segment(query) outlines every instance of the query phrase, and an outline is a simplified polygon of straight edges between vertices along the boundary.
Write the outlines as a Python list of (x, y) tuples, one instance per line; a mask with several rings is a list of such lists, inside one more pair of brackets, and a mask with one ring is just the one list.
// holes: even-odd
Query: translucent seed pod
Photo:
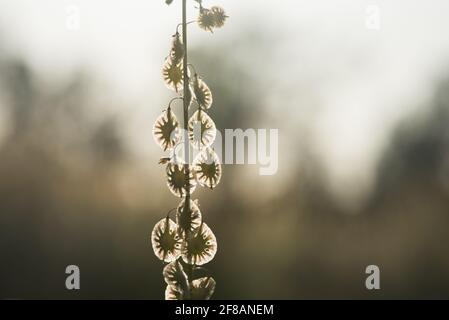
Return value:
[(191, 295), (190, 299), (195, 300), (209, 300), (212, 296), (215, 290), (216, 284), (215, 280), (211, 277), (205, 277), (194, 280), (192, 283), (192, 286)]
[(183, 67), (182, 63), (176, 64), (171, 61), (171, 59), (167, 59), (164, 64), (162, 71), (164, 81), (167, 87), (177, 92), (182, 90), (184, 81), (183, 80)]
[[(193, 167), (189, 165), (189, 169), (185, 168), (184, 164), (180, 163), (174, 164), (176, 163), (169, 162), (166, 168), (167, 180), (167, 184), (170, 190), (175, 196), (183, 198), (187, 194), (187, 190), (190, 190), (190, 194), (192, 194), (196, 187), (197, 183), (194, 177)], [(187, 171), (190, 173), (187, 176)]]
[(153, 127), (153, 136), (156, 143), (158, 145), (165, 151), (168, 149), (172, 149), (178, 143), (180, 139), (179, 124), (175, 115), (169, 108), (161, 114), (157, 119)]
[(151, 236), (151, 241), (154, 252), (157, 257), (161, 260), (165, 262), (171, 262), (177, 259), (180, 255), (181, 251), (182, 239), (178, 236), (177, 231), (177, 225), (172, 220), (167, 217), (161, 220), (157, 223), (153, 229)]
[(167, 285), (165, 292), (165, 300), (185, 300), (185, 296), (184, 292), (180, 290), (180, 288), (175, 286), (169, 285)]
[(202, 223), (199, 228), (197, 234), (187, 239), (187, 240), (183, 247), (182, 252), (182, 258), (185, 263), (192, 265), (202, 265), (207, 263), (211, 261), (214, 257), (217, 251), (217, 242), (215, 236), (209, 227), (204, 223)]
[(189, 289), (189, 285), (188, 278), (181, 264), (177, 259), (164, 267), (163, 271), (163, 275), (164, 279), (167, 284), (177, 288), (177, 291), (183, 292), (187, 292)]
[(197, 20), (198, 24), (199, 27), (206, 31), (214, 32), (213, 31), (214, 26), (215, 28), (215, 19), (213, 13), (209, 9), (201, 7), (199, 15)]
[(205, 82), (196, 74), (195, 74), (193, 78), (193, 84), (192, 84), (194, 96), (197, 103), (198, 103), (199, 107), (205, 110), (209, 109), (212, 105), (213, 101), (212, 93), (211, 91)]
[(205, 112), (201, 110), (197, 110), (192, 116), (189, 120), (188, 125), (189, 135), (189, 139), (193, 147), (198, 150), (202, 149), (202, 148), (211, 146), (215, 140), (217, 131), (216, 126), (214, 122)]
[(187, 296), (186, 292), (180, 291), (178, 287), (169, 285), (168, 284), (165, 293), (165, 300), (184, 300), (188, 299), (195, 300), (209, 300), (212, 296), (215, 290), (216, 284), (215, 280), (211, 277), (203, 277), (192, 281), (192, 286), (190, 290), (190, 297)]
[(183, 59), (184, 55), (184, 49), (182, 41), (181, 42), (180, 34), (177, 32), (173, 37), (169, 56), (172, 63), (173, 64), (177, 65), (181, 63)]
[(194, 233), (196, 232), (201, 224), (202, 218), (201, 212), (197, 204), (197, 200), (195, 201), (190, 200), (190, 204), (189, 209), (186, 205), (185, 199), (183, 199), (177, 208), (177, 212), (176, 219), (178, 227), (178, 233), (181, 237), (187, 231)]
[(213, 6), (210, 10), (214, 19), (214, 27), (219, 28), (223, 27), (225, 23), (225, 22), (228, 17), (225, 12), (223, 8), (218, 6)]
[(195, 169), (196, 177), (198, 182), (201, 186), (206, 187), (213, 189), (217, 186), (220, 181), (222, 174), (222, 170), (220, 160), (217, 154), (210, 148), (205, 148), (198, 154), (193, 163), (194, 171)]

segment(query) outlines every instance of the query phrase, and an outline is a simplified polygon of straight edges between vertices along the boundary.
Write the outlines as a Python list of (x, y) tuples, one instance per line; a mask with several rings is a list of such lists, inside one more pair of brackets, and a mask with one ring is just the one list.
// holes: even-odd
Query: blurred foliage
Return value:
[[(449, 258), (447, 251), (449, 216), (449, 137), (449, 82), (442, 82), (436, 90), (435, 97), (425, 113), (412, 116), (398, 127), (378, 169), (376, 189), (360, 212), (348, 215), (327, 192), (325, 175), (313, 153), (301, 146), (302, 162), (288, 171), (295, 176), (267, 201), (260, 200), (258, 191), (270, 192), (272, 187), (267, 177), (255, 177), (249, 185), (242, 177), (246, 169), (240, 166), (225, 166), (226, 173), (217, 193), (209, 193), (203, 207), (220, 243), (216, 257), (211, 264), (217, 283), (215, 299), (263, 298), (449, 298)], [(162, 299), (165, 285), (159, 275), (161, 266), (151, 253), (149, 231), (167, 207), (157, 196), (170, 192), (158, 183), (157, 190), (146, 189), (152, 182), (137, 184), (147, 196), (142, 206), (132, 207), (123, 197), (120, 190), (121, 174), (134, 170), (134, 163), (129, 157), (125, 140), (120, 131), (121, 122), (111, 115), (96, 119), (89, 111), (95, 109), (91, 81), (87, 73), (80, 73), (57, 87), (49, 87), (39, 80), (23, 61), (0, 59), (1, 90), (11, 129), (0, 148), (0, 249), (2, 253), (0, 298), (139, 298)], [(195, 49), (191, 55), (193, 63), (201, 60), (201, 72), (215, 94), (214, 117), (219, 128), (255, 127), (267, 116), (260, 107), (263, 97), (260, 88), (269, 88), (269, 78), (256, 78), (244, 67), (229, 59), (226, 50), (221, 48)], [(365, 266), (377, 263), (381, 269), (381, 291), (373, 293), (364, 288)], [(75, 264), (81, 268), (81, 291), (71, 293), (64, 288), (65, 266)], [(248, 189), (252, 191), (250, 198), (239, 193)]]

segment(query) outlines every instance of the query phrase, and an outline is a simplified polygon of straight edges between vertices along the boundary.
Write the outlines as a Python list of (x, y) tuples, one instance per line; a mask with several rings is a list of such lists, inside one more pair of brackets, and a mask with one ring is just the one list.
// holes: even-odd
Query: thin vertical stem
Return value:
[(184, 152), (185, 160), (186, 182), (186, 200), (185, 202), (190, 210), (190, 180), (189, 178), (190, 174), (189, 170), (190, 156), (190, 149), (188, 133), (188, 114), (189, 102), (186, 98), (187, 93), (189, 89), (188, 66), (187, 38), (187, 18), (186, 20), (187, 13), (186, 4), (187, 0), (182, 0), (182, 35), (184, 51), (183, 64), (183, 77), (184, 81), (183, 86), (183, 115), (184, 137)]
[[(186, 92), (189, 90), (188, 67), (188, 63), (187, 40), (187, 17), (186, 19), (187, 13), (186, 4), (187, 0), (182, 0), (182, 36), (184, 49), (183, 66), (183, 74), (184, 84), (183, 82), (184, 90), (184, 97), (186, 96)], [(186, 134), (188, 127), (188, 114), (189, 102), (185, 98), (183, 103), (184, 109), (184, 129)], [(187, 148), (188, 144), (188, 140), (185, 140), (186, 147), (185, 151), (186, 157), (189, 153), (189, 148)], [(187, 136), (184, 138), (188, 138)]]
[[(184, 97), (183, 102), (183, 107), (184, 143), (185, 166), (186, 180), (186, 193), (185, 200), (186, 212), (190, 213), (190, 172), (189, 168), (190, 158), (190, 149), (188, 133), (188, 117), (189, 101), (185, 98), (189, 89), (188, 66), (187, 38), (187, 10), (186, 6), (187, 0), (182, 0), (182, 36), (184, 49), (183, 66), (183, 77), (184, 81), (183, 86), (183, 93)], [(191, 288), (192, 279), (193, 267), (189, 266), (187, 270), (188, 280)], [(187, 241), (190, 235), (190, 233), (187, 229), (185, 233), (185, 241)]]

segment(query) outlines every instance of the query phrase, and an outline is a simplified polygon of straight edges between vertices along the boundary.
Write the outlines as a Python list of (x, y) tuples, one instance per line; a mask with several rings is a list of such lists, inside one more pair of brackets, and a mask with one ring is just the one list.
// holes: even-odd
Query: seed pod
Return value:
[(193, 80), (193, 84), (192, 84), (195, 97), (195, 99), (200, 107), (201, 108), (205, 110), (209, 109), (212, 105), (213, 101), (212, 93), (211, 91), (205, 82), (196, 74), (195, 73)]
[(183, 44), (180, 38), (180, 34), (177, 32), (173, 37), (170, 52), (170, 57), (172, 64), (179, 65), (177, 64), (181, 63), (184, 56), (184, 49)]
[(188, 125), (189, 135), (189, 139), (193, 147), (198, 150), (202, 149), (202, 148), (211, 146), (214, 141), (216, 137), (216, 126), (213, 120), (203, 111), (197, 110), (192, 116), (189, 120)]
[(209, 300), (212, 296), (215, 290), (216, 284), (215, 280), (211, 277), (202, 277), (204, 278), (197, 279), (193, 281), (192, 282), (192, 290), (190, 299), (193, 300)]
[(214, 27), (219, 28), (220, 28), (224, 25), (225, 21), (228, 17), (225, 12), (224, 9), (218, 6), (213, 6), (210, 10), (214, 19)]
[(156, 143), (158, 145), (165, 151), (168, 149), (172, 149), (178, 142), (180, 139), (179, 124), (175, 115), (169, 108), (161, 114), (157, 119), (153, 127), (153, 136)]
[(182, 250), (182, 258), (185, 263), (192, 265), (202, 265), (207, 263), (211, 261), (214, 257), (217, 251), (217, 246), (216, 237), (208, 226), (204, 223), (202, 223), (199, 228), (197, 234), (187, 240)]
[(171, 59), (167, 59), (165, 63), (164, 64), (162, 72), (164, 81), (167, 87), (177, 92), (183, 89), (183, 68), (182, 63), (177, 64), (173, 63)]
[(186, 300), (185, 293), (181, 291), (179, 287), (174, 286), (170, 285), (167, 285), (165, 292), (165, 300)]
[(192, 281), (192, 286), (190, 292), (190, 297), (187, 297), (186, 293), (181, 291), (175, 286), (167, 285), (165, 293), (165, 300), (183, 300), (187, 299), (196, 300), (209, 300), (213, 294), (215, 290), (216, 284), (215, 280), (211, 277), (204, 277)]
[(201, 224), (202, 218), (201, 212), (198, 206), (196, 201), (190, 200), (189, 205), (190, 206), (186, 206), (185, 198), (183, 199), (177, 208), (177, 212), (176, 219), (178, 227), (178, 233), (181, 237), (187, 231), (194, 233), (196, 232), (198, 228)]
[(206, 187), (213, 189), (217, 186), (221, 179), (222, 171), (220, 160), (215, 152), (211, 148), (207, 148), (200, 152), (194, 161), (193, 166), (196, 173), (196, 177), (198, 182), (201, 186)]
[(169, 285), (177, 288), (181, 292), (189, 292), (189, 287), (188, 278), (181, 264), (177, 259), (164, 267), (163, 271), (163, 275), (165, 282)]
[(194, 177), (193, 169), (190, 165), (188, 170), (189, 172), (187, 179), (187, 171), (184, 164), (176, 164), (169, 162), (166, 168), (167, 180), (167, 184), (170, 190), (175, 196), (183, 198), (187, 194), (187, 190), (190, 190), (190, 194), (192, 194), (196, 187), (197, 183)]
[(155, 254), (159, 259), (165, 262), (171, 262), (175, 260), (179, 257), (181, 248), (182, 241), (179, 237), (177, 233), (177, 226), (172, 220), (167, 217), (161, 220), (157, 223), (153, 229), (151, 237), (152, 246)]
[(210, 10), (206, 8), (200, 7), (200, 13), (197, 20), (198, 22), (199, 27), (207, 31), (213, 32), (213, 28), (215, 27), (215, 19), (213, 14)]

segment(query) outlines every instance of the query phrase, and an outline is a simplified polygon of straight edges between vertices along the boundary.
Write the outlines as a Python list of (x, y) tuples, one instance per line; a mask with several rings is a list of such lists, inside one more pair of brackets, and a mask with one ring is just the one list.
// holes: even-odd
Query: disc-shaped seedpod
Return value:
[(214, 27), (219, 28), (221, 28), (224, 24), (226, 20), (228, 17), (225, 12), (223, 8), (218, 6), (213, 6), (210, 10), (214, 19)]
[(177, 288), (177, 291), (183, 292), (187, 292), (189, 289), (189, 285), (188, 278), (184, 270), (182, 265), (179, 260), (175, 260), (164, 267), (163, 271), (163, 275), (164, 279), (167, 284)]
[(212, 296), (215, 290), (216, 284), (215, 280), (211, 277), (204, 277), (192, 281), (192, 284), (191, 295), (190, 299), (195, 300), (209, 300)]
[(158, 145), (165, 151), (168, 149), (172, 149), (178, 142), (180, 139), (179, 124), (175, 115), (169, 108), (161, 114), (157, 119), (153, 127), (153, 136), (156, 143)]
[(195, 169), (196, 177), (198, 182), (201, 186), (206, 187), (213, 189), (217, 186), (221, 179), (222, 171), (220, 160), (217, 154), (210, 148), (205, 148), (198, 154), (193, 163), (194, 171)]
[(188, 124), (189, 134), (189, 138), (193, 147), (198, 150), (202, 149), (202, 148), (211, 146), (215, 139), (216, 135), (216, 126), (214, 122), (205, 112), (201, 110), (197, 110), (192, 116), (189, 120)]
[(188, 299), (193, 300), (209, 300), (212, 296), (215, 290), (216, 284), (215, 280), (211, 277), (203, 277), (198, 279), (192, 281), (192, 282), (189, 294), (180, 290), (177, 286), (167, 285), (165, 293), (165, 300), (184, 300)]
[(199, 27), (206, 31), (214, 32), (213, 31), (214, 26), (215, 28), (215, 19), (213, 13), (209, 9), (201, 7), (199, 15), (197, 20)]
[(184, 56), (184, 49), (183, 44), (180, 37), (180, 34), (177, 32), (173, 37), (170, 52), (170, 59), (172, 63), (173, 64), (177, 65), (182, 62), (182, 60)]
[(184, 300), (186, 299), (185, 294), (184, 292), (180, 290), (180, 288), (175, 286), (169, 285), (167, 285), (165, 292), (165, 300)]
[(170, 58), (165, 60), (167, 61), (164, 64), (162, 72), (165, 83), (168, 88), (176, 91), (177, 92), (182, 90), (184, 81), (183, 80), (183, 67), (182, 63), (176, 64), (172, 62)]
[(201, 224), (202, 218), (201, 212), (197, 204), (197, 200), (195, 201), (189, 200), (189, 206), (186, 205), (185, 199), (183, 199), (177, 208), (177, 212), (176, 219), (178, 227), (178, 234), (183, 236), (186, 231), (193, 233), (195, 233)]
[(176, 196), (181, 198), (186, 195), (188, 190), (190, 190), (190, 194), (192, 194), (196, 187), (197, 183), (194, 177), (193, 167), (191, 166), (186, 167), (183, 163), (175, 163), (169, 162), (166, 168), (167, 180), (167, 184), (171, 192)]
[(203, 222), (200, 226), (196, 235), (190, 236), (184, 244), (182, 251), (182, 258), (185, 263), (192, 265), (202, 265), (207, 263), (213, 259), (216, 253), (217, 249), (217, 244), (216, 237), (208, 226)]
[(195, 96), (195, 99), (201, 109), (205, 110), (209, 109), (212, 105), (213, 101), (212, 93), (211, 91), (205, 82), (196, 74), (195, 74), (193, 78), (193, 84), (192, 82), (193, 92)]
[(154, 252), (157, 257), (161, 260), (165, 262), (171, 262), (175, 260), (179, 257), (182, 243), (182, 239), (178, 236), (177, 229), (177, 225), (168, 217), (161, 220), (157, 223), (153, 229), (151, 237), (151, 241)]

